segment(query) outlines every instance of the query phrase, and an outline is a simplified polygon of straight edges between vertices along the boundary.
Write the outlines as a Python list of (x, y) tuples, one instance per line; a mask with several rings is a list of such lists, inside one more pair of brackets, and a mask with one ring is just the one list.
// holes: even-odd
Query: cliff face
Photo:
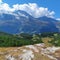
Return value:
[(60, 60), (60, 47), (53, 47), (55, 46), (50, 47), (46, 47), (44, 43), (39, 43), (41, 44), (29, 45), (28, 45), (20, 47), (11, 47), (1, 48), (0, 46), (0, 60)]

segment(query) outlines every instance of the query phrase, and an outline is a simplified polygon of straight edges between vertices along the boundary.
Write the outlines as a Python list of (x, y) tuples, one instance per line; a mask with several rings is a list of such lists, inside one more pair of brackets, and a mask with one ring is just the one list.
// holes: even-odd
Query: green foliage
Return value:
[[(35, 40), (37, 41), (33, 41), (33, 39), (32, 35), (26, 34), (24, 33), (20, 34), (16, 35), (18, 34), (14, 35), (13, 35), (5, 33), (0, 32), (0, 47), (17, 47), (18, 46), (19, 47), (20, 46), (33, 44), (37, 43), (41, 43), (42, 42), (40, 38), (36, 40), (36, 37)], [(37, 35), (37, 37), (38, 37), (38, 36)]]
[(56, 33), (56, 35), (55, 33), (53, 37), (54, 39), (50, 41), (50, 43), (56, 46), (60, 46), (60, 34), (58, 33)]
[(46, 37), (50, 37), (54, 38), (50, 41), (48, 42), (56, 46), (60, 46), (60, 34), (58, 33), (48, 33), (50, 32), (46, 33), (38, 34), (34, 34), (30, 35), (32, 34), (23, 33), (14, 35), (2, 32), (0, 32), (0, 47), (17, 47), (21, 46), (34, 44), (39, 43), (43, 43), (42, 38)]
[(40, 42), (42, 43), (41, 35), (37, 34), (33, 34), (32, 38), (32, 42), (33, 41), (37, 43)]

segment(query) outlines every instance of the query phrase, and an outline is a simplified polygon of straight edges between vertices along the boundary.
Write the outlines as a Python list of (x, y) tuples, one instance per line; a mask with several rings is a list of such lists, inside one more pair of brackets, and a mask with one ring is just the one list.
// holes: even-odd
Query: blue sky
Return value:
[(7, 3), (11, 6), (15, 4), (19, 4), (30, 3), (34, 3), (38, 4), (39, 7), (45, 7), (49, 9), (50, 10), (54, 11), (55, 13), (55, 17), (58, 18), (59, 17), (60, 19), (60, 0), (3, 0), (3, 2)]

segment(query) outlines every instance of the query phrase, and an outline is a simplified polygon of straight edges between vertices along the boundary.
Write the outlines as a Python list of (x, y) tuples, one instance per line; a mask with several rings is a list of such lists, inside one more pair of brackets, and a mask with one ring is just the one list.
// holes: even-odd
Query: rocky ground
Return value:
[(60, 47), (50, 46), (52, 47), (46, 47), (44, 43), (39, 43), (41, 44), (29, 45), (28, 45), (20, 47), (5, 47), (7, 48), (3, 47), (4, 48), (0, 47), (0, 60), (60, 60)]

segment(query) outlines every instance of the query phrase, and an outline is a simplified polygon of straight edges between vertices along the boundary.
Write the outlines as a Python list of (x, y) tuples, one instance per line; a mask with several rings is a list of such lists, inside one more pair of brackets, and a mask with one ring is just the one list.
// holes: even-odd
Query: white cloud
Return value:
[[(23, 4), (16, 4), (12, 6), (12, 9), (7, 3), (4, 3), (0, 4), (0, 13), (7, 13), (14, 12), (16, 10), (21, 10), (25, 11), (31, 15), (36, 18), (44, 16), (53, 17), (54, 17), (55, 12), (53, 11), (49, 11), (48, 8), (40, 7), (35, 3)], [(1, 1), (2, 3), (2, 0)]]
[(0, 5), (2, 2), (2, 0), (0, 0)]
[(55, 19), (58, 20), (60, 20), (60, 18)]
[(38, 18), (39, 17), (43, 16), (54, 17), (55, 12), (53, 11), (49, 11), (48, 8), (40, 7), (35, 3), (30, 3), (28, 4), (23, 4), (17, 5), (19, 4), (13, 5), (13, 8), (16, 10), (21, 10), (25, 11), (34, 17)]
[(0, 13), (4, 12), (8, 12), (13, 11), (13, 8), (9, 8), (11, 7), (6, 3), (4, 3), (0, 5), (0, 11), (3, 11)]

